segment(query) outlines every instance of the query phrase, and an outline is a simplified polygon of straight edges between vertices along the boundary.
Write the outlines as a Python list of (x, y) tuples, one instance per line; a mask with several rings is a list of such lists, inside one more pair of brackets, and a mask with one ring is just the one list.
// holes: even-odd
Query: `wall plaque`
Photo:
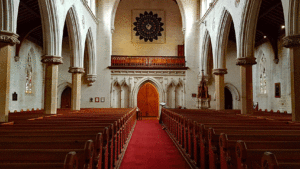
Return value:
[(280, 98), (281, 96), (281, 88), (280, 83), (275, 83), (275, 98)]

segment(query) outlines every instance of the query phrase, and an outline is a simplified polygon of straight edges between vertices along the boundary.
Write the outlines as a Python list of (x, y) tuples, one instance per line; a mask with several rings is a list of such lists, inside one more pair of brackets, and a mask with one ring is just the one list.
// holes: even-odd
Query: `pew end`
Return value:
[(64, 163), (64, 169), (78, 169), (78, 158), (75, 151), (70, 151), (72, 152), (69, 152), (66, 156)]
[(276, 157), (273, 153), (269, 152), (265, 152), (262, 158), (261, 165), (263, 169), (278, 169), (278, 163)]

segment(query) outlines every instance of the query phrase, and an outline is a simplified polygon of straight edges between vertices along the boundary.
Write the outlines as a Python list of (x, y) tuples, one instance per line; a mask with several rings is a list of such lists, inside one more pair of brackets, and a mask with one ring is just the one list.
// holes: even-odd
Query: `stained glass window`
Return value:
[(264, 55), (264, 53), (262, 57), (261, 56), (260, 65), (260, 77), (259, 75), (260, 81), (260, 93), (263, 94), (267, 94), (267, 81), (266, 66), (266, 59)]
[(33, 68), (32, 70), (32, 62), (31, 55), (29, 52), (27, 59), (27, 61), (25, 71), (26, 75), (25, 88), (25, 93), (32, 93), (32, 86), (33, 88), (32, 81), (33, 76), (32, 72)]

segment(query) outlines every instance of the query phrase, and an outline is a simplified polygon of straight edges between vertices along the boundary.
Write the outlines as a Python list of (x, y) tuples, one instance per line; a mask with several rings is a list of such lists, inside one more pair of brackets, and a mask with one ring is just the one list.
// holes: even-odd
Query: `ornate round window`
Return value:
[(160, 21), (162, 20), (157, 14), (153, 14), (153, 13), (151, 10), (149, 13), (146, 11), (145, 10), (144, 14), (140, 13), (140, 17), (136, 17), (136, 22), (133, 23), (135, 27), (134, 28), (133, 30), (136, 31), (136, 36), (139, 36), (139, 39), (142, 40), (143, 38), (146, 43), (149, 39), (150, 42), (153, 42), (154, 38), (157, 41), (159, 36), (163, 36), (161, 32), (165, 30), (161, 27), (165, 24)]

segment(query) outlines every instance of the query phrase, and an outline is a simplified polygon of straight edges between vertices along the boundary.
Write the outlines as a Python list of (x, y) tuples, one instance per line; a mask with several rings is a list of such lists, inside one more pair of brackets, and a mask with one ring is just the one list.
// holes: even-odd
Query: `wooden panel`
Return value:
[(142, 116), (153, 116), (157, 117), (158, 116), (159, 108), (159, 95), (157, 90), (154, 85), (150, 83), (145, 83), (140, 89), (138, 93), (137, 100), (138, 100), (137, 103), (138, 107), (140, 110), (142, 114)]
[(184, 53), (184, 45), (178, 45), (178, 56), (182, 57), (185, 56)]

